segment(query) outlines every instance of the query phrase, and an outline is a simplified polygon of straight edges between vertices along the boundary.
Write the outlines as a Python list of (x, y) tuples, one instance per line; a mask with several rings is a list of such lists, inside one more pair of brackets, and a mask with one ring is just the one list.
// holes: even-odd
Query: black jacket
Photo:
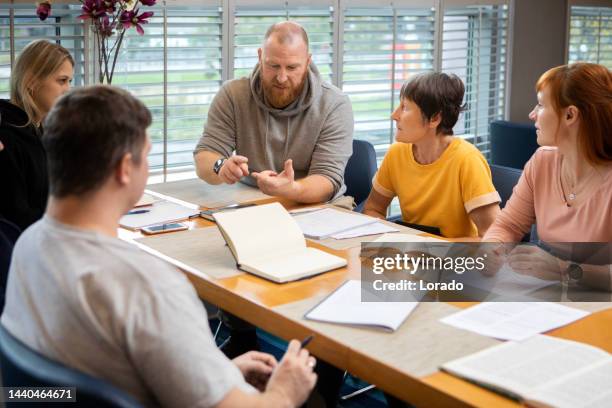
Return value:
[(46, 206), (48, 195), (48, 174), (46, 153), (42, 144), (39, 130), (33, 125), (22, 127), (27, 121), (27, 115), (23, 110), (6, 100), (0, 100), (0, 141), (5, 147), (0, 152), (0, 215), (17, 225), (23, 230), (42, 217)]

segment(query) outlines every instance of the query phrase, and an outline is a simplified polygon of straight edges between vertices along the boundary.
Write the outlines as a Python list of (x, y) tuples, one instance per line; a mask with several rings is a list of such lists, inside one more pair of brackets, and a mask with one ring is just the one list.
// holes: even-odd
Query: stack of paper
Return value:
[(149, 194), (145, 193), (144, 192), (142, 196), (140, 199), (134, 206), (135, 207), (149, 206), (160, 200), (160, 199)]
[(161, 224), (183, 220), (195, 215), (199, 215), (199, 210), (195, 208), (191, 208), (175, 203), (167, 201), (157, 201), (150, 207), (143, 208), (142, 211), (147, 211), (134, 214), (127, 214), (122, 217), (119, 222), (122, 227), (132, 229), (136, 229), (151, 225)]
[(361, 302), (361, 285), (359, 280), (349, 280), (306, 314), (306, 319), (332, 323), (361, 326), (382, 329), (388, 331), (396, 331), (418, 304), (418, 302)]
[(587, 316), (589, 312), (549, 302), (484, 302), (441, 319), (443, 323), (462, 329), (503, 340), (513, 340), (520, 341), (541, 333), (560, 327)]
[(351, 230), (371, 224), (377, 223), (378, 219), (357, 213), (338, 210), (331, 208), (325, 208), (320, 210), (296, 215), (294, 217), (305, 237), (316, 239), (323, 239)]
[(381, 222), (376, 222), (374, 223), (365, 225), (365, 226), (354, 228), (344, 232), (332, 235), (332, 238), (340, 240), (341, 239), (347, 239), (364, 236), (380, 234), (393, 232), (397, 232), (400, 230), (385, 224)]
[(386, 234), (371, 242), (377, 242), (400, 243), (406, 242), (409, 243), (447, 243), (447, 241), (426, 236), (421, 236), (413, 234)]

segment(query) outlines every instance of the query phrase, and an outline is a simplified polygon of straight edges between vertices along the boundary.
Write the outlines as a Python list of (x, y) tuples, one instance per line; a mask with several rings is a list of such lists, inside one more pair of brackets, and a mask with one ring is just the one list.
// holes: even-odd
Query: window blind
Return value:
[(570, 13), (570, 25), (568, 55), (568, 62), (571, 63), (580, 61), (598, 63), (606, 66), (612, 69), (612, 7), (596, 7), (572, 6)]

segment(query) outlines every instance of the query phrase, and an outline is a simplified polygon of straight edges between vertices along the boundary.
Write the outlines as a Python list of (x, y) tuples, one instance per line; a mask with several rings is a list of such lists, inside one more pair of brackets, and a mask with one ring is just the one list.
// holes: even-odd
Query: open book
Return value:
[(287, 211), (278, 203), (274, 203), (239, 209), (234, 211), (214, 213), (215, 220), (236, 261), (238, 268), (278, 283), (291, 281), (307, 277), (341, 267), (347, 264), (345, 259), (314, 248), (307, 247), (305, 239), (298, 225)]
[(391, 332), (397, 330), (418, 304), (418, 302), (361, 302), (361, 283), (357, 280), (349, 280), (303, 316), (307, 319), (325, 322), (374, 328), (380, 329)]
[(529, 405), (539, 407), (612, 407), (612, 356), (601, 349), (585, 344), (544, 335), (538, 335), (521, 342), (507, 342), (450, 362), (443, 365), (442, 370), (466, 379), (518, 400), (524, 401)]

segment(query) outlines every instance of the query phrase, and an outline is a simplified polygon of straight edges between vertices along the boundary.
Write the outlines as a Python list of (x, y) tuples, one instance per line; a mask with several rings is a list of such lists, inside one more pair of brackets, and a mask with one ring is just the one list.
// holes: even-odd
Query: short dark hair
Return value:
[(47, 116), (43, 125), (44, 130), (42, 140), (47, 153), (51, 195), (60, 198), (70, 195), (81, 195), (95, 190), (107, 180), (126, 153), (131, 153), (133, 161), (138, 165), (146, 139), (146, 129), (152, 122), (151, 114), (143, 103), (126, 91), (108, 85), (97, 85), (86, 87), (74, 88), (59, 99)]
[(400, 99), (408, 99), (414, 102), (419, 107), (422, 112), (424, 119), (430, 120), (439, 113), (441, 116), (441, 121), (436, 130), (437, 134), (453, 135), (453, 127), (457, 122), (460, 112), (464, 110), (463, 100), (465, 89), (464, 85), (460, 78), (453, 74), (449, 75), (444, 73), (432, 72), (427, 72), (416, 75), (402, 86), (400, 93)]

